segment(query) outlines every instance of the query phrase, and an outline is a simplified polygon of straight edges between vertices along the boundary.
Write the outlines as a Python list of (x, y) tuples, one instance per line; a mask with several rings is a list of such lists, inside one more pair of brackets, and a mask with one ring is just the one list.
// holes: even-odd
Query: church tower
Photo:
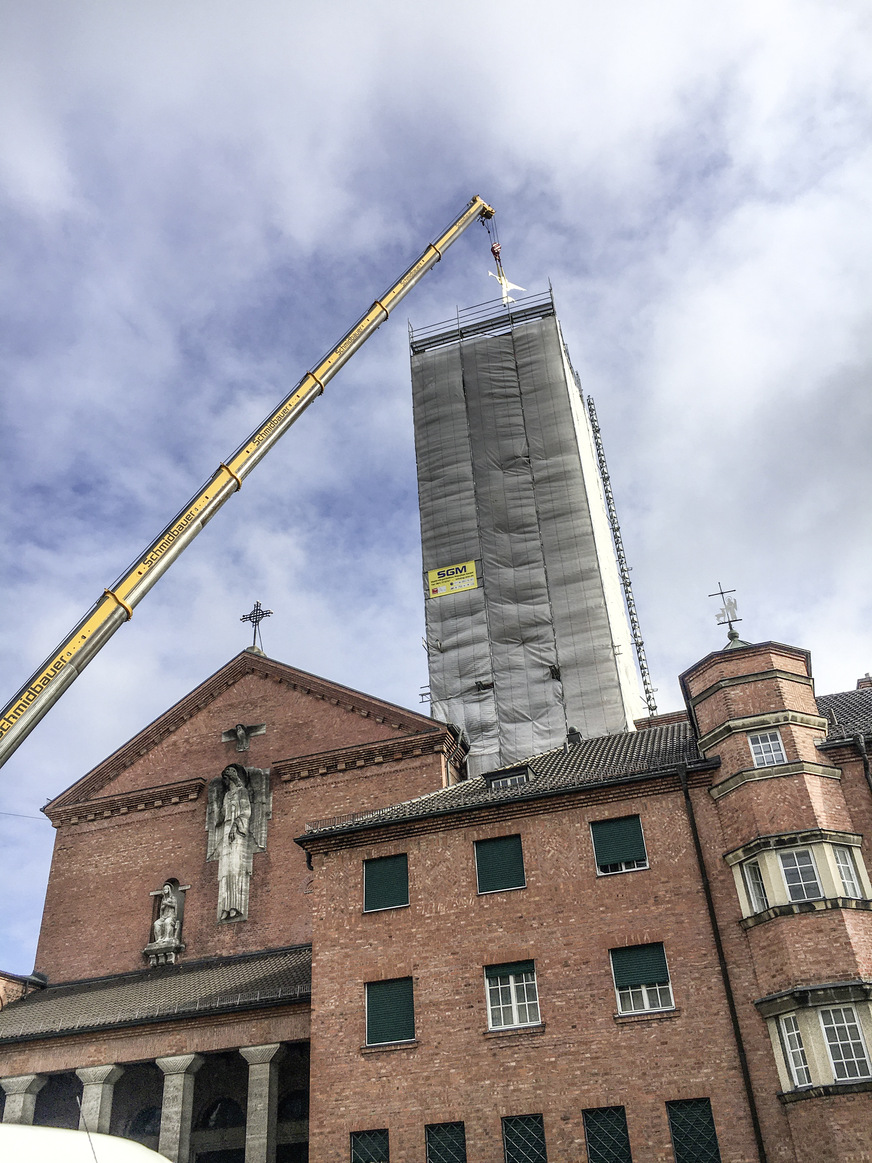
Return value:
[(413, 331), (410, 338), (430, 686), (434, 717), (461, 725), (469, 740), (471, 774), (492, 769), (563, 744), (572, 727), (588, 737), (628, 730), (643, 711), (633, 645), (590, 423), (549, 293), (505, 305), (492, 303), (460, 313), (455, 320)]

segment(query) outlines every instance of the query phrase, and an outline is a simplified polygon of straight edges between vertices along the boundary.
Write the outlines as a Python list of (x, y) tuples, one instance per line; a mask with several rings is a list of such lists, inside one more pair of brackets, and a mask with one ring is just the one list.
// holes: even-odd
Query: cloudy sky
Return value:
[[(872, 666), (870, 501), (870, 130), (872, 17), (866, 0), (738, 0), (722, 6), (684, 0), (486, 4), (268, 0), (1, 0), (0, 14), (0, 182), (4, 503), (0, 516), (4, 703), (86, 610), (232, 450), (476, 192), (496, 206), (507, 275), (533, 293), (552, 287), (574, 364), (597, 403), (660, 710), (678, 707), (677, 673), (724, 641), (709, 594), (719, 582), (738, 591), (744, 638), (780, 640), (811, 648), (820, 693), (848, 689)], [(486, 234), (476, 225), (449, 253), (267, 458), (0, 773), (1, 968), (30, 972), (54, 833), (38, 809), (249, 642), (240, 618), (258, 598), (275, 612), (262, 629), (269, 655), (411, 707), (426, 682), (406, 319), (421, 327), (494, 296)]]

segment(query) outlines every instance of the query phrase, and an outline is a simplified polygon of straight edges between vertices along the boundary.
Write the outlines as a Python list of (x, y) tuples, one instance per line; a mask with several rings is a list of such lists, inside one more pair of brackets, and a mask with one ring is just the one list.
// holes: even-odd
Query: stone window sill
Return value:
[(779, 917), (796, 915), (838, 909), (851, 909), (865, 911), (872, 911), (872, 901), (859, 898), (836, 897), (787, 903), (775, 905), (764, 911), (744, 918), (739, 922), (742, 928), (746, 930)]
[(481, 1031), (486, 1039), (503, 1038), (510, 1036), (525, 1036), (542, 1034), (545, 1030), (546, 1026), (544, 1022), (524, 1026), (504, 1027)]
[(787, 1092), (780, 1093), (778, 1097), (782, 1104), (789, 1104), (808, 1099), (867, 1092), (872, 1091), (872, 1079), (853, 1082), (845, 1082), (814, 1086)]
[(409, 1049), (417, 1049), (419, 1042), (417, 1039), (379, 1044), (367, 1045), (360, 1047), (360, 1052), (365, 1055)]
[(644, 1011), (629, 1013), (616, 1013), (612, 1016), (617, 1024), (630, 1024), (655, 1020), (672, 1019), (680, 1016), (681, 1010), (677, 1008), (670, 1008), (672, 1009)]

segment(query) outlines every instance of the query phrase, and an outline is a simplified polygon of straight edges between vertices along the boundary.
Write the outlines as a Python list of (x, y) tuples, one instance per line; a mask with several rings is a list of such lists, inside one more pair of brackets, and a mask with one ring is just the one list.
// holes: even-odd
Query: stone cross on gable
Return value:
[(264, 734), (266, 730), (266, 724), (249, 725), (237, 724), (232, 728), (222, 731), (221, 742), (236, 742), (236, 752), (248, 752), (250, 745), (251, 736)]

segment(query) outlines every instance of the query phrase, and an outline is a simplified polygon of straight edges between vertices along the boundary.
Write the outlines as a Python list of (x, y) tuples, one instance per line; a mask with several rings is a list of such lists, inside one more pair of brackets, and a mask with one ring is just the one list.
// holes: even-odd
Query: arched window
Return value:
[(222, 1129), (245, 1126), (245, 1114), (239, 1103), (228, 1096), (222, 1096), (211, 1103), (204, 1109), (197, 1123), (197, 1129)]

